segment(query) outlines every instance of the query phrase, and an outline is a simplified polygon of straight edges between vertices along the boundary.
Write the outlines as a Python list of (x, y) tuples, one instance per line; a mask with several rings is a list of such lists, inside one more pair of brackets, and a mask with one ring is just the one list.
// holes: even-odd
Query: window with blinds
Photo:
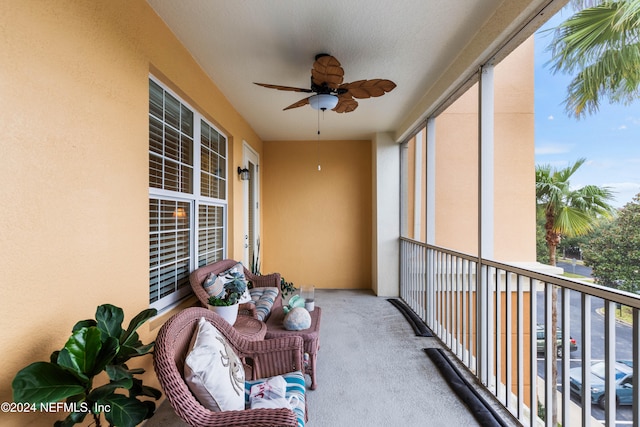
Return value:
[(201, 178), (200, 187), (201, 195), (203, 196), (221, 199), (226, 199), (226, 138), (219, 133), (205, 122), (201, 121), (201, 142), (200, 151), (202, 167), (200, 173)]
[(223, 251), (224, 247), (223, 243), (224, 237), (224, 209), (220, 206), (200, 205), (198, 215), (198, 267), (200, 267), (223, 259)]
[(150, 282), (149, 302), (152, 307), (162, 309), (176, 302), (191, 292), (188, 280), (190, 272), (200, 266), (223, 259), (225, 254), (227, 171), (227, 139), (198, 113), (150, 76), (149, 83), (149, 236), (150, 256), (149, 260)]
[(188, 286), (188, 276), (190, 269), (190, 250), (189, 246), (191, 229), (189, 225), (190, 203), (168, 200), (151, 199), (149, 203), (150, 219), (150, 302), (154, 303), (170, 295), (179, 289)]

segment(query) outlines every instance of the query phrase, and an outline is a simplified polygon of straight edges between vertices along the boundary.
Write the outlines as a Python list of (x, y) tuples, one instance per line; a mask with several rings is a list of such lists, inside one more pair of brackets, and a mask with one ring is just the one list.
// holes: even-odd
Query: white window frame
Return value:
[[(198, 234), (199, 228), (198, 220), (199, 206), (204, 205), (219, 207), (223, 208), (222, 229), (222, 247), (220, 259), (226, 259), (228, 226), (229, 154), (229, 141), (228, 136), (209, 121), (197, 110), (153, 75), (149, 75), (149, 81), (152, 81), (176, 99), (193, 113), (193, 164), (192, 193), (187, 193), (157, 188), (149, 186), (149, 200), (156, 199), (186, 202), (190, 203), (189, 227), (190, 231), (189, 238), (189, 273), (198, 268), (199, 256)], [(224, 185), (224, 198), (207, 197), (201, 195), (201, 125), (202, 121), (224, 137), (224, 177), (221, 184)], [(176, 305), (179, 301), (192, 293), (191, 287), (187, 285), (180, 288), (168, 295), (150, 303), (150, 307), (162, 311)]]

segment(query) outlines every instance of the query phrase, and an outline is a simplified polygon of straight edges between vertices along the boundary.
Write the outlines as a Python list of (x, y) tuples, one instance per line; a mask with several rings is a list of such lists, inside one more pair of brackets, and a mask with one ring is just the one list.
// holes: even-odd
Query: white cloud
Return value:
[(618, 183), (607, 183), (603, 185), (608, 187), (617, 189), (619, 191), (633, 191), (640, 192), (640, 182), (620, 182)]
[(550, 115), (546, 118), (549, 120), (554, 120), (554, 116), (552, 115)]
[(640, 182), (620, 182), (616, 183), (606, 183), (601, 186), (605, 187), (609, 187), (614, 194), (615, 201), (610, 204), (617, 207), (621, 207), (628, 203), (632, 201), (635, 196), (640, 193)]
[(557, 143), (545, 143), (543, 144), (536, 144), (535, 149), (535, 155), (541, 155), (558, 154), (567, 153), (571, 151), (571, 146), (567, 144)]

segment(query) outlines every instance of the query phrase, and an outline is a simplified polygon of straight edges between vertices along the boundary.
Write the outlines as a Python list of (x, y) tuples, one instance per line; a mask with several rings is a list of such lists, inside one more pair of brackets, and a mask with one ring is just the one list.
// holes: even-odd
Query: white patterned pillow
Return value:
[(195, 334), (191, 342), (190, 350), (185, 361), (184, 373), (186, 382), (189, 388), (201, 404), (212, 411), (245, 410), (244, 388), (245, 376), (243, 364), (226, 340), (212, 324), (202, 317), (199, 321)]

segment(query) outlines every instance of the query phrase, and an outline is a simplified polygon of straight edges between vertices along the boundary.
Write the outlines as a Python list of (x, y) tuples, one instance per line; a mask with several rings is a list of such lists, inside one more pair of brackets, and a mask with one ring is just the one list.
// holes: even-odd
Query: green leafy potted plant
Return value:
[(281, 277), (281, 281), (280, 286), (283, 300), (288, 294), (293, 293), (298, 289), (294, 286), (293, 282), (287, 282), (284, 277)]
[[(126, 363), (132, 358), (149, 354), (155, 343), (142, 344), (136, 331), (140, 326), (157, 313), (155, 309), (145, 309), (131, 320), (126, 330), (121, 327), (124, 316), (122, 308), (105, 303), (97, 308), (95, 318), (77, 322), (69, 339), (61, 350), (53, 352), (49, 362), (34, 362), (18, 372), (12, 383), (14, 401), (27, 404), (36, 411), (45, 411), (53, 405), (56, 411), (70, 412), (66, 419), (55, 422), (56, 427), (70, 426), (82, 422), (90, 413), (96, 426), (101, 427), (102, 413), (110, 426), (134, 426), (151, 417), (155, 410), (155, 402), (148, 400), (139, 400), (138, 397), (143, 396), (159, 399), (161, 392), (154, 388), (143, 385), (142, 380), (134, 376), (144, 373), (144, 369), (130, 369)], [(93, 384), (94, 379), (104, 371), (107, 375), (109, 382), (96, 388)]]
[(251, 262), (250, 270), (252, 274), (257, 275), (261, 275), (260, 268), (260, 238), (258, 237), (256, 244), (256, 250), (252, 257)]
[(238, 272), (228, 272), (223, 278), (218, 276), (210, 292), (212, 293), (208, 300), (209, 309), (222, 316), (229, 324), (234, 324), (237, 318), (239, 301), (246, 290), (247, 286), (244, 275)]

